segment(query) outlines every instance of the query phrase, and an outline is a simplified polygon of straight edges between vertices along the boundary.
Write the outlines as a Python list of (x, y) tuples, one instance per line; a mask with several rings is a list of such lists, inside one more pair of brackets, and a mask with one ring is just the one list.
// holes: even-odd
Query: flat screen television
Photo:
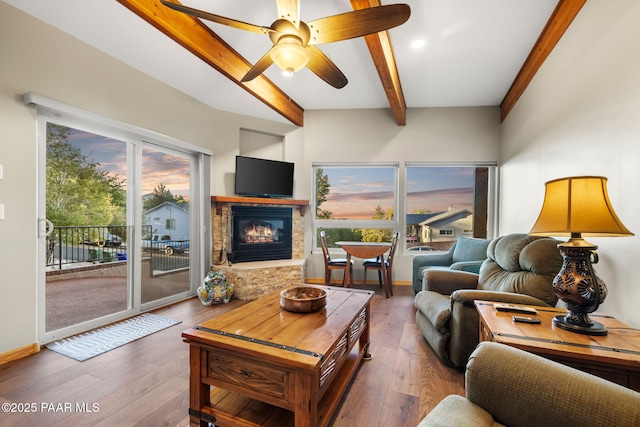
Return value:
[(258, 197), (264, 197), (285, 198), (293, 196), (293, 187), (294, 163), (241, 156), (236, 156), (235, 189), (235, 193), (238, 195)]

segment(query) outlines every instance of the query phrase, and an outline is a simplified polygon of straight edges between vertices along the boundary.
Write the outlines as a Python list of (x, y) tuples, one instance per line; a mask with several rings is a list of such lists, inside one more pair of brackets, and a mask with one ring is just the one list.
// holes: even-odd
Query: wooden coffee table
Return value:
[[(494, 341), (522, 349), (593, 374), (640, 392), (640, 331), (629, 326), (611, 316), (595, 314), (590, 315), (594, 320), (606, 325), (609, 333), (605, 336), (586, 335), (568, 331), (552, 325), (553, 318), (558, 315), (566, 314), (567, 310), (548, 307), (529, 306), (538, 310), (538, 315), (532, 315), (498, 311), (494, 307), (494, 303), (486, 301), (474, 301), (480, 317), (479, 325), (480, 341)], [(541, 324), (516, 323), (511, 319), (514, 315), (540, 318)]]
[(182, 335), (190, 347), (190, 419), (192, 424), (205, 426), (210, 422), (220, 427), (235, 426), (326, 426), (330, 421), (345, 391), (364, 357), (368, 358), (370, 305), (374, 292), (315, 285), (327, 292), (327, 306), (316, 313), (295, 313), (282, 310), (279, 304), (280, 294), (279, 290), (185, 331)]

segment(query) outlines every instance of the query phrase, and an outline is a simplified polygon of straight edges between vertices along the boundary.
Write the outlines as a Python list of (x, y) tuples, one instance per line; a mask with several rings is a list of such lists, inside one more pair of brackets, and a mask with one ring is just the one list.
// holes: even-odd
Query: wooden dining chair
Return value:
[[(367, 270), (378, 270), (378, 278), (380, 287), (383, 287), (382, 276), (381, 257), (384, 258), (384, 254), (380, 257), (367, 259), (363, 261), (364, 272), (363, 289), (366, 289), (367, 279)], [(399, 237), (399, 233), (395, 232), (392, 237), (390, 250), (385, 262), (385, 267), (387, 271), (387, 282), (391, 288), (392, 268), (393, 260), (396, 250)]]
[[(333, 270), (345, 270), (345, 274), (346, 273), (347, 263), (347, 258), (332, 259), (330, 255), (326, 239), (326, 235), (324, 230), (319, 232), (324, 261), (325, 269), (325, 285), (330, 285), (331, 279), (331, 275)], [(352, 272), (353, 262), (351, 259), (349, 266)], [(343, 276), (343, 287), (345, 284), (345, 279), (346, 275)]]

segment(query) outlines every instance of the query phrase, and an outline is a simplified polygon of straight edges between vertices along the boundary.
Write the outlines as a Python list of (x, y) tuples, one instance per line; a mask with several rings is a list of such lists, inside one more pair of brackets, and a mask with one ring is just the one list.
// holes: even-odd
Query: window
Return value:
[(392, 233), (397, 227), (397, 189), (398, 163), (387, 163), (385, 164), (360, 164), (338, 165), (334, 164), (314, 165), (315, 184), (314, 225), (316, 239), (318, 243), (318, 231), (325, 230), (329, 247), (335, 247), (334, 243), (341, 240), (370, 241), (390, 241)]
[(166, 219), (166, 229), (171, 230), (175, 230), (176, 228), (176, 219), (172, 218), (168, 219)]
[(461, 236), (468, 236), (484, 238), (491, 235), (492, 219), (493, 194), (490, 190), (495, 184), (496, 165), (448, 165), (406, 164), (405, 194), (406, 224), (406, 242), (407, 248), (415, 246), (429, 246), (441, 250), (446, 250)]
[[(393, 231), (399, 230), (407, 248), (428, 246), (437, 250), (446, 250), (461, 236), (485, 238), (493, 234), (493, 220), (494, 192), (497, 168), (496, 164), (449, 165), (421, 163), (406, 163), (404, 173), (405, 179), (400, 184), (398, 177), (402, 171), (397, 163), (380, 164), (314, 164), (314, 233), (318, 247), (318, 231), (325, 230), (329, 247), (335, 247), (334, 242), (342, 240), (369, 241), (390, 241)], [(398, 216), (400, 206), (404, 214)]]

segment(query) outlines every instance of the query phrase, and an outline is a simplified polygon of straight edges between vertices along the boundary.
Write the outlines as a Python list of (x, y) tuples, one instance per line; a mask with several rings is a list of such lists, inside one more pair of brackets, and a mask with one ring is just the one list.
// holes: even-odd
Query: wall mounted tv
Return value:
[(294, 165), (293, 163), (241, 156), (236, 156), (235, 193), (239, 195), (257, 197), (265, 197), (284, 198), (293, 196), (293, 187)]

